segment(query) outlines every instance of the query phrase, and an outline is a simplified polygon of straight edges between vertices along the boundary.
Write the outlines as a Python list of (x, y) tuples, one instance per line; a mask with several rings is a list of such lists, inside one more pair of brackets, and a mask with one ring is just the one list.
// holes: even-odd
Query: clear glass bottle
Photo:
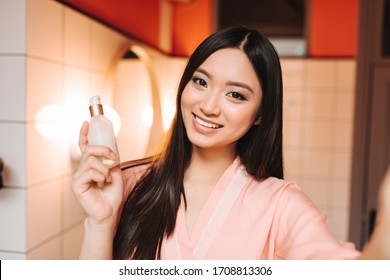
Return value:
[(104, 116), (103, 107), (100, 100), (100, 96), (97, 95), (90, 98), (89, 103), (89, 107), (91, 118), (89, 125), (88, 140), (89, 144), (96, 145), (100, 145), (109, 147), (113, 152), (117, 154), (117, 159), (114, 161), (101, 157), (102, 163), (111, 168), (119, 164), (120, 162), (118, 150), (114, 130), (111, 121)]

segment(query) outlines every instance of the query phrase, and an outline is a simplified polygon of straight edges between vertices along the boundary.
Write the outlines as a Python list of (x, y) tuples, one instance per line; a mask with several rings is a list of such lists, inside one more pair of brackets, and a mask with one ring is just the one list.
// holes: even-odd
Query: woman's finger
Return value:
[(109, 182), (111, 177), (110, 176), (110, 171), (109, 167), (108, 167), (102, 163), (100, 159), (94, 156), (90, 156), (83, 160), (82, 162), (79, 167), (79, 168), (76, 172), (79, 174), (86, 172), (88, 172), (89, 169), (93, 169), (103, 174), (106, 178), (107, 182)]
[(99, 187), (103, 187), (104, 186), (106, 181), (106, 177), (101, 173), (93, 169), (88, 170), (88, 172), (85, 172), (74, 178), (73, 186), (77, 186), (77, 191), (75, 188), (75, 192), (81, 195), (87, 191), (94, 185), (92, 182), (97, 183), (95, 184)]
[(82, 160), (84, 160), (91, 156), (99, 157), (103, 157), (107, 159), (114, 160), (114, 162), (117, 158), (117, 154), (116, 154), (109, 148), (105, 146), (95, 145), (85, 145), (82, 157), (81, 161)]
[(80, 130), (79, 136), (79, 140), (78, 144), (81, 151), (83, 154), (86, 145), (88, 144), (88, 131), (89, 125), (87, 121), (84, 121), (82, 126)]

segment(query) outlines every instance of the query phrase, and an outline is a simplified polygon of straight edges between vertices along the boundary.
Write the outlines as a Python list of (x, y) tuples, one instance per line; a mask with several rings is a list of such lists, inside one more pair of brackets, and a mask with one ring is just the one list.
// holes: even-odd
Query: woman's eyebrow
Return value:
[(254, 93), (254, 91), (250, 86), (245, 83), (233, 81), (231, 81), (227, 83), (227, 85), (241, 87), (246, 89), (252, 93)]
[(195, 72), (199, 72), (205, 75), (210, 79), (212, 79), (212, 75), (204, 69), (203, 68), (199, 68), (195, 70)]

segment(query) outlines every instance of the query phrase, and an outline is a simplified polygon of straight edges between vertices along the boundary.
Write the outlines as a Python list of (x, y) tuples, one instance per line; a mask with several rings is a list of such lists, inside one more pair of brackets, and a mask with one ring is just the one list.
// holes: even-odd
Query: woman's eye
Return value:
[(241, 94), (237, 92), (230, 92), (226, 95), (236, 99), (241, 100), (246, 100), (246, 98)]
[(207, 87), (207, 84), (205, 80), (200, 78), (196, 78), (196, 77), (192, 79), (193, 82), (203, 87)]

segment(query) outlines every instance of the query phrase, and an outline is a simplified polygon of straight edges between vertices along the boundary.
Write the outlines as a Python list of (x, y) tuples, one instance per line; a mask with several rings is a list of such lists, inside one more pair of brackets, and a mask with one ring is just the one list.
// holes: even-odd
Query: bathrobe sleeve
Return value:
[(283, 188), (283, 193), (280, 197), (277, 211), (279, 219), (279, 230), (277, 240), (275, 256), (278, 259), (354, 259), (359, 257), (360, 252), (356, 250), (354, 244), (343, 242), (336, 240), (330, 231), (326, 223), (326, 216), (322, 214), (309, 198), (294, 184), (290, 184)]

